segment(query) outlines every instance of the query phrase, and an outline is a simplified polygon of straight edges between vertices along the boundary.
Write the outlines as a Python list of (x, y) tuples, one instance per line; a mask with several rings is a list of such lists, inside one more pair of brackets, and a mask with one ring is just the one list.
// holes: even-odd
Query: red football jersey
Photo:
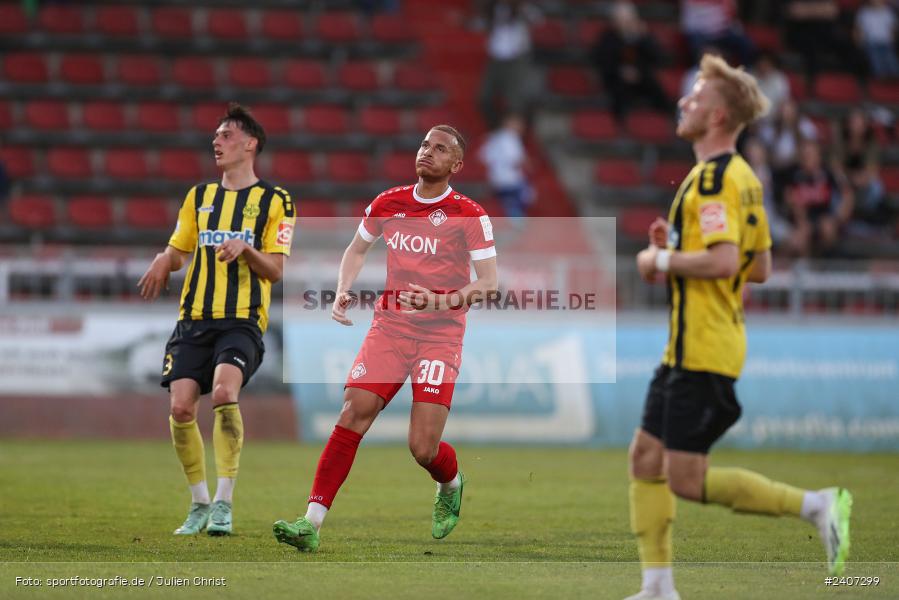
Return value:
[(388, 252), (385, 293), (378, 299), (372, 326), (387, 328), (394, 333), (424, 340), (461, 342), (464, 333), (466, 308), (435, 312), (404, 313), (397, 304), (398, 292), (410, 290), (409, 284), (414, 283), (438, 293), (457, 291), (470, 283), (470, 264), (472, 260), (482, 260), (496, 256), (492, 226), (488, 216), (480, 205), (448, 187), (445, 193), (436, 198), (426, 199), (419, 197), (413, 184), (390, 189), (378, 195), (366, 209), (358, 230), (362, 238), (371, 243), (383, 234)]

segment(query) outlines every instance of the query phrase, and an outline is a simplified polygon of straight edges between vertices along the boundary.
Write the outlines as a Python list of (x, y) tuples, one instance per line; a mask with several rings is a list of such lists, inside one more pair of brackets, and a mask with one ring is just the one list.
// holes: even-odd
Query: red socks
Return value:
[(444, 483), (452, 481), (458, 473), (456, 454), (454, 448), (448, 443), (441, 441), (439, 445), (438, 453), (432, 462), (424, 467), (431, 475), (434, 480), (439, 483)]
[[(340, 426), (335, 427), (321, 455), (317, 468), (311, 492), (308, 501), (321, 504), (329, 508), (340, 487), (344, 482), (352, 466), (357, 449), (362, 439), (362, 435)], [(452, 462), (455, 469), (455, 457), (454, 452)]]

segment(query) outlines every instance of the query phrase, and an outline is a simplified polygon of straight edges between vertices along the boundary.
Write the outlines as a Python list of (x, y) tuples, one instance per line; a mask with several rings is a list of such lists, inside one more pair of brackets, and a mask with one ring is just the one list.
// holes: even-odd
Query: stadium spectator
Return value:
[(759, 134), (769, 150), (769, 159), (776, 175), (795, 166), (798, 159), (798, 150), (800, 143), (804, 140), (817, 140), (817, 129), (812, 121), (800, 113), (798, 106), (794, 101), (788, 100), (781, 105), (779, 111), (770, 122), (761, 127)]
[(766, 51), (759, 54), (753, 72), (759, 84), (760, 89), (770, 102), (770, 108), (768, 114), (762, 117), (762, 123), (771, 121), (779, 111), (784, 102), (790, 99), (790, 92), (789, 81), (779, 66), (777, 58), (772, 52)]
[(634, 5), (628, 1), (621, 1), (614, 4), (611, 14), (613, 27), (603, 32), (591, 52), (592, 62), (598, 71), (611, 100), (613, 113), (620, 121), (624, 118), (628, 107), (641, 100), (646, 101), (658, 110), (669, 111), (672, 107), (655, 74), (661, 58), (657, 43), (640, 18)]
[(767, 149), (762, 141), (757, 137), (749, 137), (745, 143), (743, 152), (748, 163), (761, 183), (763, 192), (763, 203), (768, 219), (769, 228), (775, 250), (779, 250), (783, 245), (787, 244), (792, 232), (792, 226), (783, 211), (776, 201), (774, 179), (768, 159)]
[(853, 192), (842, 178), (838, 178), (823, 162), (819, 144), (812, 140), (805, 140), (800, 144), (798, 165), (788, 175), (785, 190), (785, 200), (795, 228), (789, 242), (791, 253), (801, 257), (829, 257), (835, 254), (840, 235), (853, 212)]
[(855, 33), (857, 42), (866, 55), (872, 75), (877, 78), (895, 77), (899, 75), (899, 61), (896, 56), (895, 49), (897, 19), (893, 8), (884, 0), (870, 0), (867, 4), (860, 8), (856, 16), (855, 27)]
[(887, 204), (884, 187), (879, 175), (879, 160), (880, 148), (867, 112), (859, 108), (854, 108), (837, 124), (832, 146), (832, 166), (835, 171), (843, 174), (852, 190), (855, 202), (852, 218), (849, 224), (849, 233), (858, 236), (868, 236), (880, 234), (891, 218), (891, 212)]
[(488, 127), (493, 128), (499, 124), (500, 115), (509, 112), (528, 116), (533, 95), (534, 68), (532, 64), (530, 26), (540, 20), (540, 13), (532, 4), (523, 0), (492, 0), (486, 3), (484, 12), (488, 29), (487, 50), (489, 61), (484, 73), (479, 94), (479, 106)]
[(5, 204), (9, 197), (11, 185), (11, 181), (6, 166), (2, 160), (0, 160), (0, 205)]
[(710, 44), (723, 49), (741, 64), (748, 65), (752, 63), (754, 49), (752, 43), (742, 30), (742, 26), (737, 19), (737, 7), (736, 0), (681, 0), (681, 28), (687, 40), (693, 61), (698, 61), (704, 48)]
[(785, 31), (787, 44), (801, 55), (804, 63), (807, 79), (812, 80), (820, 70), (820, 61), (822, 56), (830, 56), (841, 68), (849, 68), (856, 65), (854, 48), (842, 34), (839, 19), (841, 13), (837, 0), (791, 0), (783, 4)]
[(532, 203), (532, 189), (528, 181), (525, 171), (528, 165), (528, 159), (523, 141), (525, 130), (525, 122), (521, 116), (513, 114), (505, 118), (501, 127), (490, 134), (479, 152), (479, 158), (486, 167), (488, 180), (494, 194), (502, 203), (505, 215), (515, 223), (520, 223), (524, 216), (527, 206)]

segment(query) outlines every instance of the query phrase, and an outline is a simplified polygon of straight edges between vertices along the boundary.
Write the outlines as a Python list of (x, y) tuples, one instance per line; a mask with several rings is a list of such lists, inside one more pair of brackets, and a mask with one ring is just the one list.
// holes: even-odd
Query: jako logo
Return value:
[(402, 250), (419, 253), (425, 253), (436, 254), (438, 240), (425, 237), (419, 235), (403, 234), (396, 232), (385, 242), (389, 247), (395, 250)]
[(254, 245), (255, 237), (251, 229), (247, 228), (241, 232), (217, 230), (203, 230), (199, 232), (199, 246), (216, 246), (220, 245), (226, 241), (233, 239), (241, 239), (251, 246)]

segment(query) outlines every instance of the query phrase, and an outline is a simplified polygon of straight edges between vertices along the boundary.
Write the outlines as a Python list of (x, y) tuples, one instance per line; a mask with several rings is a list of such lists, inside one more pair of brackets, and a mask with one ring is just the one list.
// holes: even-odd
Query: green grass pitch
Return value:
[[(0, 598), (232, 597), (424, 598), (444, 590), (451, 598), (621, 598), (639, 589), (636, 547), (628, 527), (626, 456), (622, 450), (459, 447), (460, 465), (468, 477), (460, 526), (445, 540), (430, 539), (430, 512), (435, 487), (403, 447), (364, 444), (323, 529), (321, 552), (308, 556), (273, 541), (271, 522), (301, 514), (321, 446), (257, 443), (250, 437), (245, 446), (235, 496), (235, 536), (178, 538), (170, 534), (185, 516), (190, 497), (170, 443), (161, 442), (76, 442), (0, 441)], [(878, 587), (824, 587), (823, 551), (815, 530), (796, 519), (734, 515), (724, 509), (679, 501), (674, 531), (677, 584), (683, 598), (742, 598), (899, 597), (899, 517), (896, 481), (898, 455), (851, 455), (721, 451), (713, 454), (712, 464), (743, 466), (803, 487), (846, 486), (855, 494), (851, 561), (846, 576), (880, 577)], [(48, 578), (110, 578), (115, 576), (144, 578), (147, 588), (76, 586), (49, 588)], [(194, 585), (193, 577), (225, 578), (226, 587)], [(16, 583), (16, 576), (41, 578), (41, 588)], [(214, 461), (207, 441), (208, 471), (214, 481)], [(162, 585), (177, 577), (187, 579), (188, 585)]]

